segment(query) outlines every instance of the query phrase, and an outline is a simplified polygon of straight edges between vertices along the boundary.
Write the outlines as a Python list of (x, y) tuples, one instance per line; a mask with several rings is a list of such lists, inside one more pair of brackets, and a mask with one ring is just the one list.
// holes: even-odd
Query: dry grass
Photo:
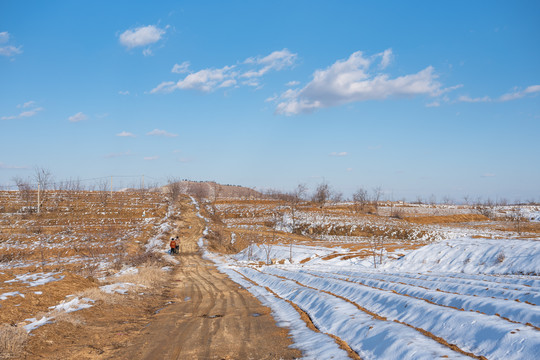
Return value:
[(98, 302), (102, 302), (107, 305), (112, 305), (116, 304), (121, 303), (122, 299), (122, 295), (114, 293), (111, 294), (103, 292), (103, 291), (96, 287), (92, 288), (88, 288), (77, 294), (78, 297), (84, 297), (92, 299)]
[(16, 326), (12, 326), (7, 324), (2, 324), (4, 325), (0, 325), (0, 359), (10, 359), (19, 357), (23, 350), (26, 343), (28, 339), (28, 334), (24, 328)]
[(421, 216), (405, 217), (404, 219), (411, 223), (420, 224), (439, 224), (460, 223), (468, 222), (487, 221), (490, 219), (483, 215), (479, 214), (455, 214), (457, 215), (433, 216)]
[(167, 280), (167, 276), (161, 268), (156, 266), (150, 265), (146, 265), (139, 268), (139, 271), (135, 274), (128, 274), (117, 277), (116, 280), (119, 282), (127, 282), (146, 287), (146, 288), (159, 287), (164, 284)]

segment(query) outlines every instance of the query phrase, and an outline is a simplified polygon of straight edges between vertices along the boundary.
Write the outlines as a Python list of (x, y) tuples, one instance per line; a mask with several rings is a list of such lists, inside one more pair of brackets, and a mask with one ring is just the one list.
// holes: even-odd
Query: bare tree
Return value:
[(330, 199), (331, 193), (331, 188), (329, 184), (325, 182), (322, 182), (322, 183), (318, 185), (312, 197), (312, 201), (318, 204), (321, 208), (324, 207), (325, 203)]
[(109, 191), (108, 193), (109, 185), (107, 179), (101, 179), (96, 185), (99, 198), (99, 199), (103, 206), (107, 205), (107, 200), (109, 196)]
[(514, 224), (515, 228), (519, 235), (521, 236), (523, 223), (527, 221), (527, 218), (523, 215), (523, 210), (520, 204), (516, 204), (512, 209), (509, 215), (510, 219)]
[(297, 221), (296, 223), (299, 207), (307, 191), (307, 186), (304, 184), (298, 184), (296, 188), (290, 193), (290, 202), (289, 206), (291, 215), (292, 229), (292, 233), (296, 232)]
[(181, 186), (180, 181), (174, 178), (169, 178), (168, 183), (166, 187), (167, 191), (167, 197), (170, 203), (173, 203), (177, 201), (181, 193)]
[(51, 187), (52, 183), (52, 176), (51, 172), (47, 169), (42, 167), (35, 167), (34, 172), (34, 178), (38, 185), (38, 200), (37, 209), (39, 213), (41, 207), (47, 198), (47, 191)]
[(488, 198), (487, 200), (483, 202), (479, 199), (477, 201), (474, 207), (475, 210), (480, 214), (485, 216), (490, 219), (493, 219), (495, 216), (495, 211), (496, 203), (490, 199)]
[(35, 181), (40, 185), (42, 191), (48, 190), (51, 187), (53, 178), (52, 177), (52, 173), (48, 169), (41, 167), (36, 167), (34, 170), (34, 177)]
[(12, 181), (15, 182), (19, 192), (19, 196), (27, 208), (30, 204), (32, 200), (32, 189), (30, 183), (26, 180), (25, 180), (20, 177), (16, 176), (12, 178)]
[(205, 183), (199, 182), (201, 183), (192, 183), (190, 187), (190, 191), (196, 199), (200, 201), (204, 198), (208, 198), (208, 185)]
[(353, 211), (357, 213), (363, 211), (365, 211), (365, 208), (368, 203), (368, 191), (361, 187), (353, 194), (352, 198), (353, 200)]
[(453, 202), (453, 201), (450, 196), (446, 195), (447, 196), (444, 196), (442, 200), (443, 204), (447, 205), (451, 205)]
[(212, 185), (212, 204), (211, 204), (213, 215), (215, 215), (216, 211), (216, 204), (219, 197), (221, 191), (221, 187), (215, 182), (213, 182)]
[(369, 247), (373, 261), (374, 268), (378, 267), (377, 266), (377, 259), (380, 266), (383, 262), (384, 254), (386, 250), (385, 246), (387, 242), (387, 238), (383, 235), (373, 235), (369, 241)]
[(378, 212), (379, 202), (383, 193), (382, 188), (381, 186), (377, 186), (372, 189), (373, 193), (372, 200), (373, 207), (374, 205), (376, 215), (378, 215)]

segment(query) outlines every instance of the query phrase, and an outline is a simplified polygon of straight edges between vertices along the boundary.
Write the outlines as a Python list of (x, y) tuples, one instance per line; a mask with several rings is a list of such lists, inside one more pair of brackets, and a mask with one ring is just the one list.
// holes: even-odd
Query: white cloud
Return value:
[(204, 69), (188, 75), (183, 79), (176, 83), (172, 82), (164, 82), (160, 84), (155, 88), (150, 91), (150, 93), (159, 93), (157, 92), (166, 93), (171, 92), (177, 89), (190, 90), (196, 90), (204, 92), (210, 92), (222, 87), (227, 87), (236, 84), (236, 80), (234, 80), (236, 73), (231, 71), (235, 66), (226, 66), (220, 69)]
[(301, 83), (298, 81), (288, 81), (290, 82), (286, 83), (286, 87), (287, 86), (291, 87), (299, 85)]
[(297, 54), (293, 54), (286, 48), (279, 51), (275, 51), (268, 55), (264, 57), (260, 57), (249, 58), (244, 61), (244, 64), (261, 65), (260, 69), (251, 70), (247, 71), (240, 76), (242, 77), (248, 78), (255, 77), (260, 77), (267, 73), (268, 71), (273, 70), (279, 71), (287, 67), (291, 67), (295, 62), (297, 58)]
[(504, 94), (496, 99), (492, 99), (491, 97), (487, 96), (482, 97), (472, 98), (466, 95), (459, 96), (457, 100), (459, 102), (467, 102), (471, 103), (486, 102), (494, 102), (492, 101), (503, 102), (510, 101), (522, 98), (528, 95), (532, 95), (540, 92), (540, 85), (532, 85), (522, 90), (518, 90), (517, 88), (512, 92)]
[(346, 156), (349, 154), (346, 152), (333, 152), (328, 155), (333, 156), (340, 157)]
[[(0, 47), (0, 56), (2, 56), (11, 57), (22, 53), (22, 46), (6, 45)], [(6, 31), (2, 32), (0, 32), (0, 44), (2, 44), (7, 43), (10, 39), (10, 34)]]
[(457, 101), (462, 102), (476, 103), (479, 102), (491, 102), (492, 100), (489, 96), (485, 96), (480, 98), (472, 98), (468, 96), (464, 95), (458, 97)]
[(22, 104), (17, 105), (17, 108), (26, 108), (33, 107), (35, 105), (35, 101), (29, 101), (27, 102), (26, 102)]
[(44, 110), (44, 108), (42, 107), (35, 107), (36, 102), (32, 101), (29, 101), (23, 104), (17, 105), (17, 109), (18, 108), (28, 109), (21, 112), (17, 115), (8, 116), (4, 116), (0, 117), (1, 120), (9, 120), (26, 118), (34, 116), (40, 112)]
[(486, 173), (481, 176), (482, 177), (495, 177), (496, 175), (492, 173)]
[(540, 85), (532, 85), (521, 91), (517, 90), (513, 92), (502, 95), (498, 100), (502, 102), (513, 100), (525, 97), (526, 95), (535, 93), (540, 92)]
[(438, 107), (440, 106), (440, 102), (438, 101), (434, 101), (425, 105), (427, 106), (425, 107)]
[(81, 112), (78, 113), (69, 117), (68, 120), (71, 122), (78, 122), (83, 121), (88, 119), (88, 116)]
[[(190, 73), (178, 81), (164, 81), (149, 92), (152, 93), (168, 93), (178, 90), (195, 90), (209, 93), (217, 89), (242, 85), (260, 88), (261, 86), (260, 78), (271, 70), (278, 71), (293, 65), (298, 55), (291, 53), (287, 48), (279, 51), (275, 51), (268, 55), (249, 58), (242, 63), (218, 68), (208, 68)], [(187, 61), (180, 64), (175, 64), (170, 72), (180, 74), (190, 72), (189, 68), (191, 64)], [(242, 81), (239, 79), (246, 79)]]
[(130, 132), (122, 131), (122, 132), (117, 134), (116, 136), (121, 137), (136, 137), (136, 135), (134, 135), (134, 134)]
[(119, 91), (118, 93), (121, 95), (128, 95), (131, 93), (128, 91)]
[(149, 92), (152, 93), (169, 93), (173, 91), (177, 88), (176, 85), (176, 83), (172, 81), (165, 81), (167, 82), (163, 82)]
[(401, 76), (393, 79), (387, 74), (370, 72), (371, 64), (380, 58), (384, 60), (386, 56), (382, 55), (369, 58), (365, 57), (361, 51), (353, 53), (347, 60), (339, 60), (329, 67), (323, 70), (318, 70), (314, 72), (312, 81), (303, 88), (292, 93), (289, 90), (282, 94), (281, 99), (285, 100), (278, 104), (276, 112), (281, 114), (290, 115), (310, 112), (317, 109), (342, 105), (347, 103), (371, 100), (381, 100), (393, 97), (410, 97), (419, 95), (438, 96), (446, 89), (441, 89), (441, 84), (436, 81), (437, 76), (434, 72), (433, 67), (429, 66), (417, 73)]
[(18, 116), (20, 118), (31, 117), (35, 115), (44, 109), (42, 107), (38, 107), (33, 109), (21, 112)]
[(157, 160), (160, 157), (156, 156), (146, 156), (148, 157), (144, 157), (143, 159), (149, 161)]
[(265, 102), (273, 102), (277, 100), (279, 98), (278, 95), (274, 95), (265, 99)]
[(350, 168), (350, 167), (345, 170), (348, 172), (349, 172), (353, 170), (353, 168)]
[(17, 47), (16, 47), (12, 45), (6, 45), (8, 46), (0, 47), (0, 55), (10, 57), (22, 53), (21, 46)]
[(9, 41), (10, 36), (8, 32), (6, 31), (4, 32), (0, 32), (0, 43), (5, 43)]
[(385, 69), (391, 63), (393, 59), (393, 54), (391, 49), (388, 49), (383, 52), (379, 54), (377, 54), (381, 56), (380, 68), (382, 69)]
[(119, 40), (121, 44), (129, 49), (149, 45), (158, 42), (162, 37), (166, 31), (153, 25), (148, 25), (124, 31), (119, 37)]
[(171, 72), (174, 73), (179, 73), (177, 74), (185, 73), (189, 72), (190, 63), (189, 61), (185, 61), (181, 64), (175, 64), (172, 69)]
[(146, 134), (146, 135), (153, 136), (157, 136), (172, 137), (176, 137), (179, 135), (171, 133), (170, 133), (166, 131), (158, 129), (154, 129)]

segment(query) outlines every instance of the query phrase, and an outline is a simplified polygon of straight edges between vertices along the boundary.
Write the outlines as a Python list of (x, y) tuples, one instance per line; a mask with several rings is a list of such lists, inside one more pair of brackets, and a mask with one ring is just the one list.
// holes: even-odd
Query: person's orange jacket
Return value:
[(177, 247), (176, 246), (176, 243), (173, 239), (170, 243), (170, 247), (173, 248)]

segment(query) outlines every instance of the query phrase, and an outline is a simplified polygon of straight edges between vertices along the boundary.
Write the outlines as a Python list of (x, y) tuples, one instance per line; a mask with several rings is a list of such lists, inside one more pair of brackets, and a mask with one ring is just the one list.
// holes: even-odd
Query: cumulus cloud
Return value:
[(173, 137), (177, 137), (179, 135), (171, 133), (170, 133), (164, 130), (156, 129), (154, 129), (146, 134), (146, 135), (153, 136)]
[(178, 90), (194, 90), (208, 93), (221, 88), (238, 87), (242, 85), (260, 88), (262, 76), (271, 71), (280, 71), (293, 65), (298, 55), (291, 53), (287, 48), (279, 51), (275, 51), (266, 56), (260, 56), (248, 58), (243, 62), (238, 64), (225, 66), (220, 68), (208, 68), (193, 72), (188, 69), (192, 65), (187, 61), (173, 66), (171, 72), (177, 74), (190, 73), (178, 81), (163, 81), (149, 92), (151, 93), (168, 93)]
[(10, 39), (10, 34), (6, 31), (2, 32), (0, 32), (0, 44), (5, 44), (7, 45), (3, 46), (0, 46), (0, 56), (12, 57), (14, 56), (22, 53), (22, 46), (16, 46), (7, 44), (5, 43), (8, 43)]
[(380, 66), (381, 69), (384, 69), (389, 66), (393, 59), (393, 54), (391, 49), (388, 49), (383, 52), (377, 55), (381, 57)]
[(286, 83), (286, 86), (293, 87), (298, 85), (301, 83), (298, 81), (290, 81)]
[(158, 42), (162, 37), (166, 31), (153, 25), (144, 26), (138, 27), (134, 29), (130, 29), (125, 31), (119, 36), (119, 40), (121, 44), (129, 49), (133, 48), (138, 47), (146, 46)]
[(525, 97), (529, 95), (533, 95), (540, 92), (540, 85), (532, 85), (522, 90), (517, 89), (519, 88), (515, 88), (514, 91), (504, 94), (497, 98), (492, 98), (488, 96), (473, 98), (466, 95), (459, 96), (457, 99), (457, 102), (467, 102), (471, 103), (488, 102), (505, 102), (514, 100), (519, 99)]
[(244, 61), (245, 64), (259, 65), (260, 67), (257, 69), (250, 70), (243, 73), (241, 77), (249, 78), (254, 77), (260, 77), (264, 75), (271, 70), (275, 70), (278, 71), (284, 69), (282, 68), (290, 67), (294, 64), (297, 58), (297, 54), (292, 53), (286, 48), (282, 50), (275, 51), (268, 55), (264, 57), (255, 57), (249, 58)]
[(516, 90), (513, 92), (502, 95), (498, 100), (503, 102), (517, 99), (525, 97), (527, 95), (536, 93), (540, 92), (540, 85), (533, 85), (528, 87), (524, 90)]
[(219, 69), (204, 69), (188, 75), (183, 79), (175, 83), (171, 81), (163, 82), (149, 92), (152, 93), (169, 93), (177, 89), (190, 90), (196, 90), (204, 92), (210, 92), (215, 90), (218, 88), (233, 86), (236, 82), (235, 78), (237, 74), (233, 72), (234, 66), (226, 66)]
[(346, 152), (333, 152), (328, 155), (332, 156), (339, 157), (347, 156), (349, 154)]
[(149, 156), (142, 158), (147, 161), (151, 161), (156, 160), (160, 157), (157, 156)]
[(360, 51), (354, 53), (347, 59), (337, 61), (326, 69), (316, 70), (313, 75), (313, 80), (303, 88), (298, 90), (289, 89), (280, 96), (281, 101), (277, 106), (276, 112), (280, 114), (291, 115), (310, 112), (318, 109), (341, 105), (353, 102), (372, 100), (381, 100), (393, 97), (409, 97), (421, 95), (434, 96), (440, 95), (444, 90), (438, 80), (433, 67), (429, 66), (419, 72), (392, 78), (388, 74), (371, 71), (372, 65), (378, 61), (380, 68), (387, 66), (391, 57), (391, 49), (387, 51), (368, 58)]
[(189, 72), (190, 63), (189, 61), (185, 61), (181, 64), (175, 64), (172, 69), (171, 72), (174, 73), (179, 73), (177, 74), (185, 73)]
[(122, 131), (122, 132), (117, 134), (116, 136), (121, 137), (136, 137), (136, 135), (134, 135), (134, 134), (130, 132)]
[(122, 95), (128, 95), (131, 93), (128, 91), (119, 91), (119, 94)]
[(457, 101), (460, 102), (478, 103), (479, 102), (490, 102), (493, 100), (488, 96), (480, 97), (476, 98), (472, 98), (468, 96), (464, 95), (458, 97)]
[(28, 102), (21, 104), (20, 104), (15, 107), (25, 109), (17, 115), (5, 116), (0, 117), (1, 120), (9, 120), (26, 118), (34, 116), (40, 112), (44, 110), (44, 108), (42, 107), (36, 107), (36, 105), (35, 101), (28, 101)]
[(88, 116), (81, 112), (79, 112), (74, 115), (71, 116), (67, 119), (71, 122), (78, 122), (83, 121), (88, 119)]

